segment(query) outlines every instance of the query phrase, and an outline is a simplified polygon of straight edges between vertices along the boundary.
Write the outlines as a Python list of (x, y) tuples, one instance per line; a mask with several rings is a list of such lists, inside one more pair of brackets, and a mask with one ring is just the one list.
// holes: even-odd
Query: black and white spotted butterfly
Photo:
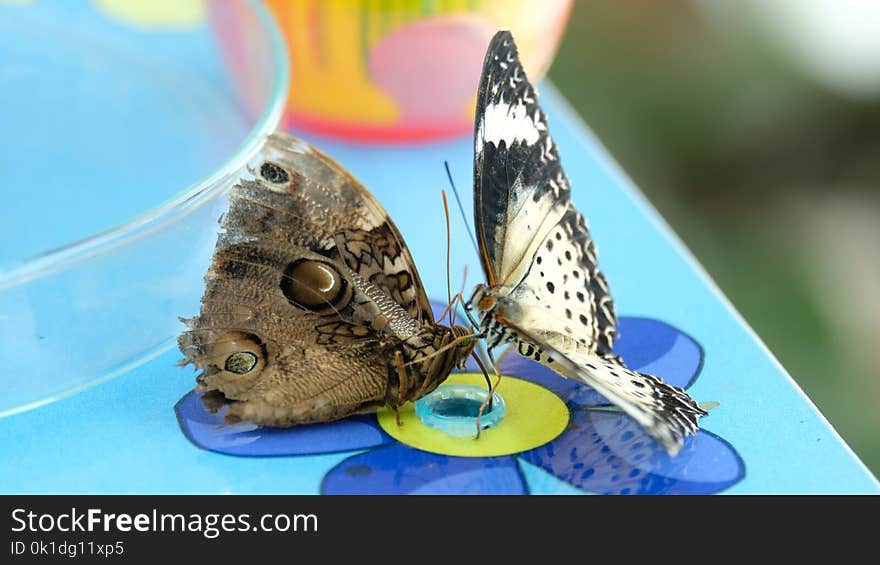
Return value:
[(673, 456), (682, 448), (684, 436), (696, 433), (698, 417), (707, 414), (683, 389), (668, 385), (659, 378), (629, 370), (611, 348), (617, 334), (615, 310), (606, 279), (598, 267), (595, 248), (584, 218), (571, 203), (569, 181), (564, 173), (534, 89), (526, 77), (510, 32), (500, 31), (492, 39), (485, 58), (478, 94), (475, 126), (474, 207), (479, 250), (487, 285), (478, 285), (465, 309), (475, 313), (489, 349), (510, 342), (521, 355), (534, 359), (566, 377), (576, 379), (592, 387), (645, 428)]

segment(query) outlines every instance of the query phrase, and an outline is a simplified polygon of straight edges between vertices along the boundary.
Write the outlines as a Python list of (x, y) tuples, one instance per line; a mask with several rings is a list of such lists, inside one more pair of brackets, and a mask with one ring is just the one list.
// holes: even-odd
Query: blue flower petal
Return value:
[(731, 445), (719, 437), (704, 430), (686, 440), (684, 448), (676, 457), (670, 457), (633, 419), (621, 413), (581, 409), (573, 413), (569, 430), (550, 443), (522, 454), (523, 459), (541, 468), (575, 487), (602, 494), (714, 494), (732, 486), (744, 477), (745, 469), (742, 459)]
[(615, 340), (614, 352), (622, 357), (632, 370), (657, 376), (669, 384), (683, 388), (689, 387), (696, 379), (702, 366), (703, 352), (699, 344), (691, 337), (665, 322), (648, 318), (621, 317), (618, 324), (619, 337)]
[(514, 456), (475, 458), (448, 456), (417, 450), (402, 444), (394, 444), (349, 457), (326, 474), (321, 489), (324, 494), (527, 494), (527, 486)]
[(203, 407), (200, 393), (193, 391), (184, 396), (176, 405), (175, 409), (180, 427), (187, 438), (199, 448), (235, 456), (279, 456), (320, 454), (358, 450), (387, 444), (396, 441), (379, 428), (374, 415), (353, 416), (339, 421), (322, 424), (315, 424), (283, 429), (262, 427), (249, 422), (243, 422), (232, 425), (225, 424), (223, 418), (225, 408), (212, 414)]

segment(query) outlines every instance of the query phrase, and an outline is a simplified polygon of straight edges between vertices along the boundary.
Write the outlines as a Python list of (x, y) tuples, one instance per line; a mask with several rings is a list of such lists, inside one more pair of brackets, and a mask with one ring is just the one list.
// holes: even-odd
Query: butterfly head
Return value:
[[(466, 360), (473, 352), (479, 338), (478, 334), (475, 334), (471, 328), (459, 325), (455, 325), (448, 329), (451, 338), (450, 343), (454, 345), (451, 358), (454, 366), (464, 369)], [(443, 330), (447, 329), (445, 326), (440, 326)]]
[(499, 287), (492, 287), (480, 284), (475, 287), (473, 294), (464, 309), (469, 313), (473, 312), (478, 319), (479, 334), (486, 340), (487, 346), (491, 349), (506, 339), (507, 333), (504, 329), (504, 320), (517, 320), (521, 318), (520, 308), (517, 302), (509, 297), (509, 292)]
[(478, 313), (482, 313), (490, 311), (493, 309), (496, 303), (496, 298), (489, 287), (483, 284), (478, 284), (474, 290), (471, 298), (465, 306), (466, 310), (469, 312), (475, 311)]
[[(399, 406), (408, 401), (414, 401), (431, 392), (446, 379), (454, 368), (463, 368), (467, 358), (471, 355), (479, 337), (469, 328), (457, 325), (450, 327), (438, 324), (424, 327), (407, 339), (393, 345), (392, 349), (400, 348), (405, 363), (402, 368), (389, 354), (389, 375), (395, 382), (391, 395), (391, 405)], [(400, 369), (405, 369), (407, 374), (406, 380), (398, 379)]]

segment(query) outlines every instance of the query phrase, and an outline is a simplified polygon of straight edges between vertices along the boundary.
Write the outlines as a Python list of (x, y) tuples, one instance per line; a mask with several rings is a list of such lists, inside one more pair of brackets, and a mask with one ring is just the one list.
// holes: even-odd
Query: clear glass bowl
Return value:
[(268, 11), (257, 0), (202, 0), (172, 3), (42, 0), (38, 2), (0, 3), (0, 124), (0, 160), (4, 206), (0, 208), (0, 380), (0, 417), (36, 406), (121, 373), (168, 349), (182, 327), (177, 316), (196, 314), (228, 187), (281, 120), (289, 79), (285, 42)]

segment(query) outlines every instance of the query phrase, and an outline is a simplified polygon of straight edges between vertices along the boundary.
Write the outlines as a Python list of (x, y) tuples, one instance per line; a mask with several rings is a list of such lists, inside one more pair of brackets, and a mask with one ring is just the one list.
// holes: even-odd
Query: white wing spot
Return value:
[(530, 146), (536, 143), (540, 137), (543, 124), (537, 123), (533, 116), (528, 115), (528, 107), (520, 102), (515, 105), (508, 104), (503, 101), (487, 106), (479, 123), (477, 137), (477, 150), (481, 142), (490, 142), (499, 145), (503, 140), (509, 148), (515, 141), (523, 141)]

